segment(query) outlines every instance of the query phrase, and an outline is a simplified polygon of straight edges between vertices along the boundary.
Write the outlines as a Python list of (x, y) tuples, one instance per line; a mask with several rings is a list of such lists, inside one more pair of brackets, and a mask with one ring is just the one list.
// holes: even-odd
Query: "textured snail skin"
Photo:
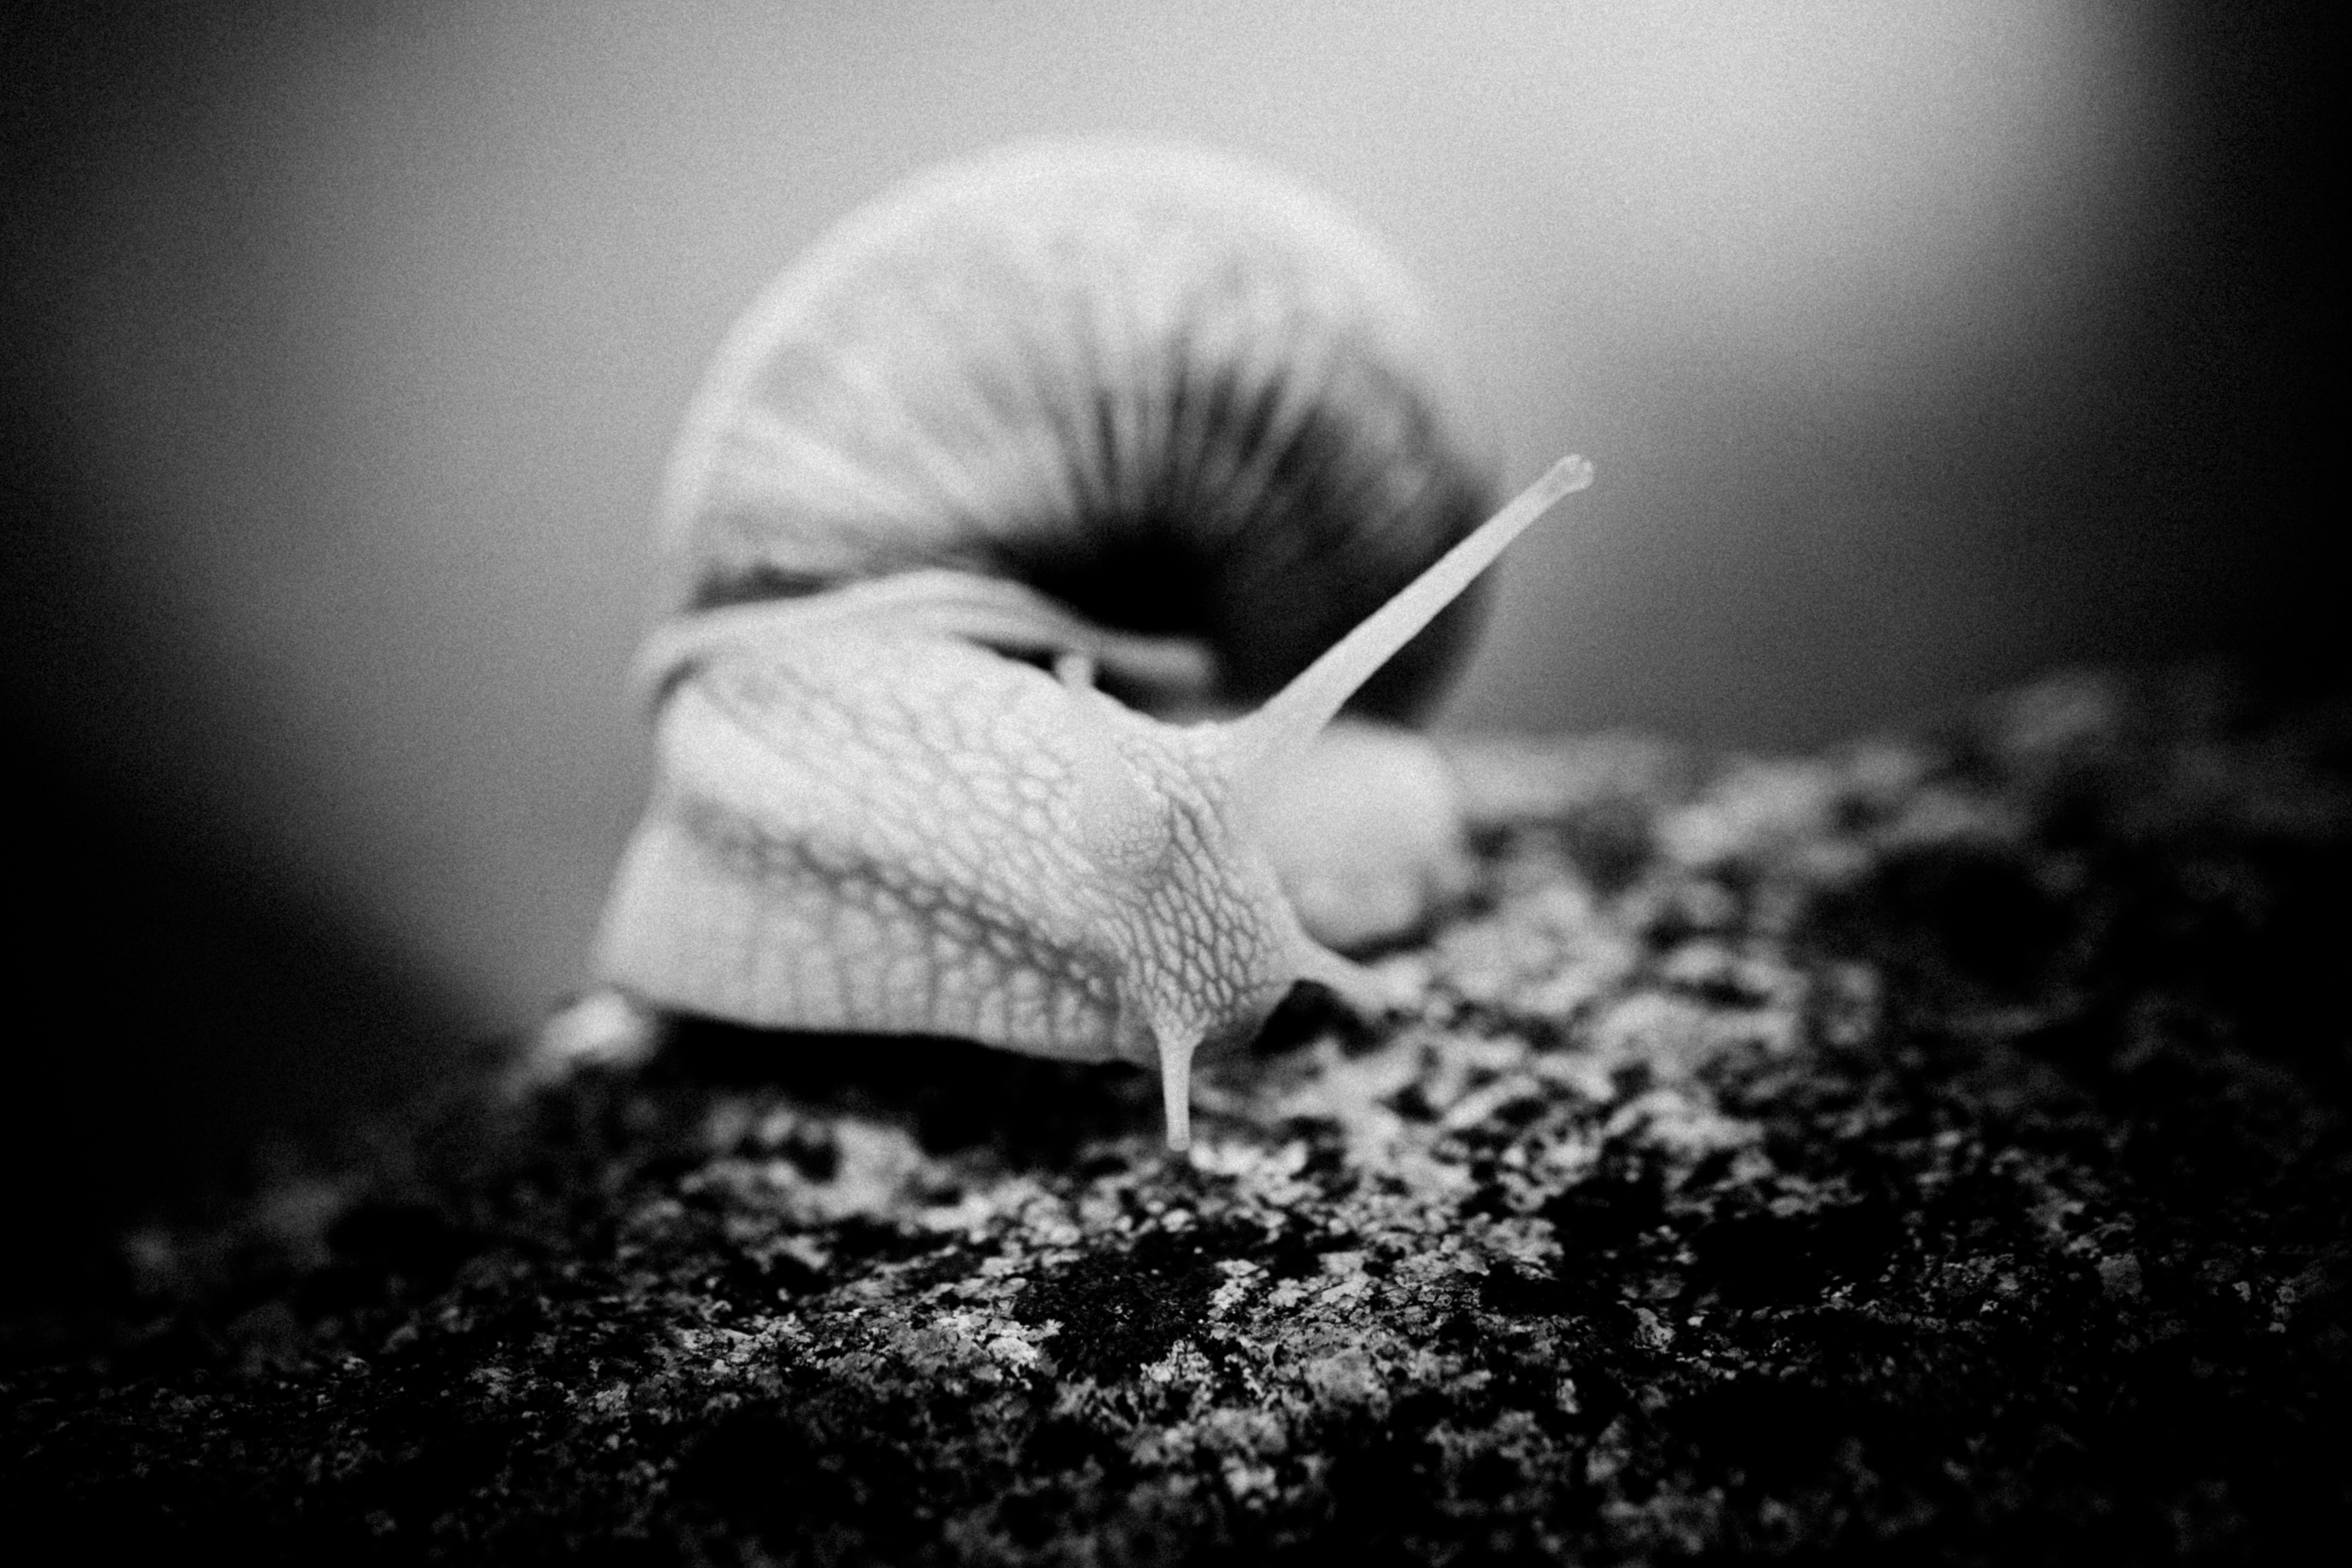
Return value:
[[(1380, 987), (1307, 932), (1269, 854), (1318, 820), (1290, 781), (1340, 708), (1405, 654), (1381, 702), (1410, 710), (1452, 657), (1463, 594), (1515, 535), (1591, 472), (1569, 458), (1483, 527), (1465, 510), (1484, 490), (1441, 416), (1440, 374), (1409, 290), (1352, 232), (1288, 188), (1217, 161), (1129, 149), (1030, 152), (936, 180), (851, 222), (750, 312), (688, 418), (664, 512), (676, 615), (647, 641), (636, 679), (658, 710), (656, 794), (621, 864), (598, 945), (597, 973), (637, 1009), (548, 1034), (543, 1048), (591, 1056), (648, 1038), (644, 1008), (806, 1031), (956, 1036), (1038, 1055), (1160, 1063), (1172, 1148), (1185, 1146), (1193, 1052), (1248, 1037), (1297, 979), (1314, 978), (1376, 1007)], [(1429, 846), (1405, 833), (1397, 863), (1418, 888)], [(1375, 759), (1419, 742), (1369, 740)]]
[(1235, 835), (1229, 782), (1212, 727), (1174, 728), (954, 638), (850, 635), (776, 640), (758, 656), (716, 661), (681, 686), (661, 719), (663, 795), (622, 864), (608, 928), (604, 972), (634, 991), (750, 1024), (823, 1030), (949, 1035), (1055, 1057), (1151, 1061), (1168, 1041), (1191, 1047), (1256, 1023), (1298, 974), (1307, 945), (1266, 859)]

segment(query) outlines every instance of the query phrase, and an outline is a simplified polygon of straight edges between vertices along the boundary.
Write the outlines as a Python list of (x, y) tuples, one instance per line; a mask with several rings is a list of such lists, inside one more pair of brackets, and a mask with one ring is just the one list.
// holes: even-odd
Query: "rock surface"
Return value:
[(1456, 1563), (1836, 1554), (1920, 1561), (2284, 1560), (2352, 1523), (2347, 1468), (2352, 1053), (2344, 981), (2352, 868), (2352, 711), (2194, 676), (2053, 681), (1937, 731), (1799, 762), (1710, 763), (1631, 741), (1463, 747), (1483, 848), (1475, 896), (1425, 941), (1381, 961), (1423, 998), (1412, 1016), (1372, 1028), (1297, 997), (1251, 1053), (1204, 1073), (1192, 1156), (1160, 1152), (1154, 1084), (1140, 1073), (1045, 1065), (940, 1043), (780, 1042), (706, 1031), (635, 1072), (595, 1071), (512, 1103), (462, 1084), (336, 1171), (279, 1182), (207, 1226), (132, 1237), (116, 1310), (76, 1324), (13, 1324), (0, 1394), (0, 1489), (16, 1537), (169, 1550), (226, 1543), (245, 1558), (1071, 1563), (1307, 1558)]

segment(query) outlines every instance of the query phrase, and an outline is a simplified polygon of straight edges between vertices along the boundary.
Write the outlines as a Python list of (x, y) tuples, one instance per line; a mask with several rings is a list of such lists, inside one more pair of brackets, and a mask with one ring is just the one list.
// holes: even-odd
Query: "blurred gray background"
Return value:
[(2305, 514), (2317, 503), (2316, 31), (2294, 7), (1950, 0), (1932, 7), (1772, 4), (866, 4), (84, 5), (10, 11), (5, 28), (9, 719), (36, 805), (19, 821), (39, 940), (20, 952), (19, 986), (74, 1002), (88, 1019), (72, 1049), (34, 1063), (17, 1121), (73, 1129), (75, 1107), (107, 1099), (123, 1191), (275, 1127), (310, 1129), (415, 1084), (466, 1037), (527, 1024), (573, 986), (612, 858), (643, 796), (646, 741), (619, 679), (646, 614), (649, 514), (673, 424), (727, 322), (781, 264), (862, 199), (932, 162), (1022, 135), (1109, 131), (1187, 137), (1264, 159), (1327, 189), (1388, 241), (1437, 296), (1517, 481), (1570, 448), (1593, 457), (1600, 484), (1509, 559), (1486, 642), (1445, 721), (1543, 731), (1627, 726), (1707, 742), (1788, 750), (1883, 727), (2069, 662), (2227, 653), (2305, 663), (2326, 653)]

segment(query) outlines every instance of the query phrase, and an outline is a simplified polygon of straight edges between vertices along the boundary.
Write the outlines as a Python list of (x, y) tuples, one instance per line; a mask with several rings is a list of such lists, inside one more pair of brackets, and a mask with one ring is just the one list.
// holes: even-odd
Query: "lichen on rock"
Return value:
[(1427, 939), (1380, 961), (1419, 1003), (1376, 1029), (1301, 994), (1248, 1054), (1205, 1068), (1189, 1156), (1159, 1149), (1153, 1085), (1132, 1069), (1046, 1064), (939, 1042), (782, 1040), (708, 1028), (640, 1069), (593, 1070), (513, 1104), (468, 1091), (380, 1135), (366, 1157), (258, 1194), (222, 1225), (136, 1237), (118, 1316), (6, 1373), (5, 1484), (14, 1516), (157, 1548), (235, 1541), (247, 1555), (1108, 1563), (1368, 1552), (1384, 1561), (1617, 1560), (1840, 1551), (1929, 1560), (2262, 1557), (2352, 1510), (2344, 1471), (2351, 1061), (2339, 984), (2352, 858), (2352, 729), (2344, 712), (2195, 675), (2052, 683), (1939, 729), (1790, 763), (1713, 764), (1632, 741), (1454, 747), (1479, 822), (1479, 885)]

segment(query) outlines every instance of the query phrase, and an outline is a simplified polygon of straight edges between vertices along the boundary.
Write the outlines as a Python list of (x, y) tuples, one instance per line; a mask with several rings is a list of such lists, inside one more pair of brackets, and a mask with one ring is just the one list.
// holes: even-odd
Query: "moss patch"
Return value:
[(10, 1518), (100, 1547), (226, 1544), (265, 1557), (1101, 1563), (1360, 1554), (1374, 1561), (1611, 1560), (1840, 1552), (1927, 1561), (2277, 1559), (2310, 1530), (2345, 1528), (2352, 1047), (2341, 977), (2352, 867), (2352, 728), (2340, 707), (2279, 708), (2213, 677), (2052, 682), (1938, 731), (1794, 763), (1715, 765), (1620, 742), (1462, 749), (1485, 857), (1479, 893), (1423, 943), (1381, 960), (1422, 998), (1412, 1016), (1370, 1031), (1302, 996), (1252, 1053), (1205, 1076), (1190, 1159), (1160, 1153), (1151, 1082), (929, 1042), (789, 1042), (709, 1030), (639, 1072), (588, 1074), (517, 1104), (473, 1089), (383, 1132), (364, 1159), (256, 1195), (217, 1226), (131, 1237), (116, 1313), (72, 1331), (12, 1325), (0, 1477)]

